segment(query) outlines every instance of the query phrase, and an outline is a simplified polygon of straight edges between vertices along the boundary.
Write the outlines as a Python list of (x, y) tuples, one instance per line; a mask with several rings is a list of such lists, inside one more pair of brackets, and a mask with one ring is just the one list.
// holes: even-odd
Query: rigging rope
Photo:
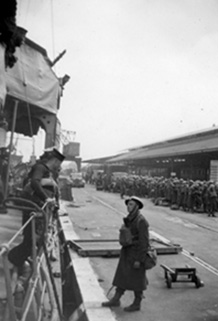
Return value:
[[(52, 42), (52, 46), (53, 60), (55, 57), (55, 43), (54, 28), (54, 11), (53, 4), (53, 0), (51, 0), (51, 30), (52, 36), (51, 34)], [(54, 68), (55, 70), (55, 67)]]

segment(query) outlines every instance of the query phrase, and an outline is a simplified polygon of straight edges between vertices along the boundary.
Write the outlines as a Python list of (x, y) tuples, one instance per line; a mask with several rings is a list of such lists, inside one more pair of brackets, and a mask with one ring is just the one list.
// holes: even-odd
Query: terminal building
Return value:
[(110, 157), (88, 160), (84, 162), (95, 164), (103, 164), (108, 166), (114, 164), (126, 165), (129, 172), (141, 175), (158, 176), (169, 177), (172, 172), (174, 172), (178, 178), (197, 180), (211, 180), (218, 181), (218, 127), (212, 127), (212, 128), (192, 133), (166, 140), (130, 149), (125, 153)]

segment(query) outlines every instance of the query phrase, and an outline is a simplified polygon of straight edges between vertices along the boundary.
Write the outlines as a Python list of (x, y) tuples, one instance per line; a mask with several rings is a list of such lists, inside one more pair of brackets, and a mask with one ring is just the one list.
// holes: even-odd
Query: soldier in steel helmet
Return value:
[(137, 196), (132, 196), (124, 201), (127, 207), (128, 215), (124, 219), (124, 231), (126, 226), (131, 232), (131, 237), (123, 237), (123, 241), (121, 241), (121, 232), (120, 235), (120, 242), (122, 246), (118, 264), (112, 284), (116, 287), (114, 296), (108, 301), (102, 303), (102, 306), (107, 307), (120, 306), (120, 299), (126, 290), (133, 291), (134, 293), (134, 300), (132, 304), (123, 309), (127, 312), (139, 311), (141, 307), (141, 301), (143, 297), (143, 292), (147, 287), (148, 282), (146, 277), (145, 264), (146, 254), (149, 247), (149, 230), (148, 232), (149, 225), (147, 221), (140, 211), (143, 207), (142, 201)]

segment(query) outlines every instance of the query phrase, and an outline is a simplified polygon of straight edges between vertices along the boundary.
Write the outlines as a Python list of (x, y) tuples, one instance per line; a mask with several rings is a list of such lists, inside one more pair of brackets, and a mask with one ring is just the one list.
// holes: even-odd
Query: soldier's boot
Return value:
[(102, 301), (102, 306), (105, 307), (115, 307), (120, 306), (120, 299), (123, 294), (124, 294), (124, 290), (123, 290), (119, 288), (117, 288), (114, 295), (109, 301), (103, 302)]
[(141, 308), (141, 301), (143, 296), (141, 292), (135, 292), (135, 298), (132, 304), (124, 308), (124, 311), (129, 312), (139, 311)]

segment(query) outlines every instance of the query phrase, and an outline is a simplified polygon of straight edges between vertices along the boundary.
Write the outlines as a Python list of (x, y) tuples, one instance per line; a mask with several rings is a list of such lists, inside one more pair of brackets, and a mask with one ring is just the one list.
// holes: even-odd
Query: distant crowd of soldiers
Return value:
[(169, 178), (159, 177), (154, 177), (134, 175), (127, 175), (120, 177), (113, 178), (113, 176), (109, 178), (103, 175), (97, 179), (99, 181), (95, 183), (102, 184), (102, 190), (120, 193), (120, 197), (135, 195), (142, 198), (148, 198), (152, 200), (155, 205), (169, 206), (170, 208), (175, 210), (180, 209), (190, 213), (199, 212), (206, 213), (210, 216), (215, 216), (215, 214), (218, 210), (218, 183), (211, 181), (207, 181), (178, 179), (177, 177), (173, 176)]

